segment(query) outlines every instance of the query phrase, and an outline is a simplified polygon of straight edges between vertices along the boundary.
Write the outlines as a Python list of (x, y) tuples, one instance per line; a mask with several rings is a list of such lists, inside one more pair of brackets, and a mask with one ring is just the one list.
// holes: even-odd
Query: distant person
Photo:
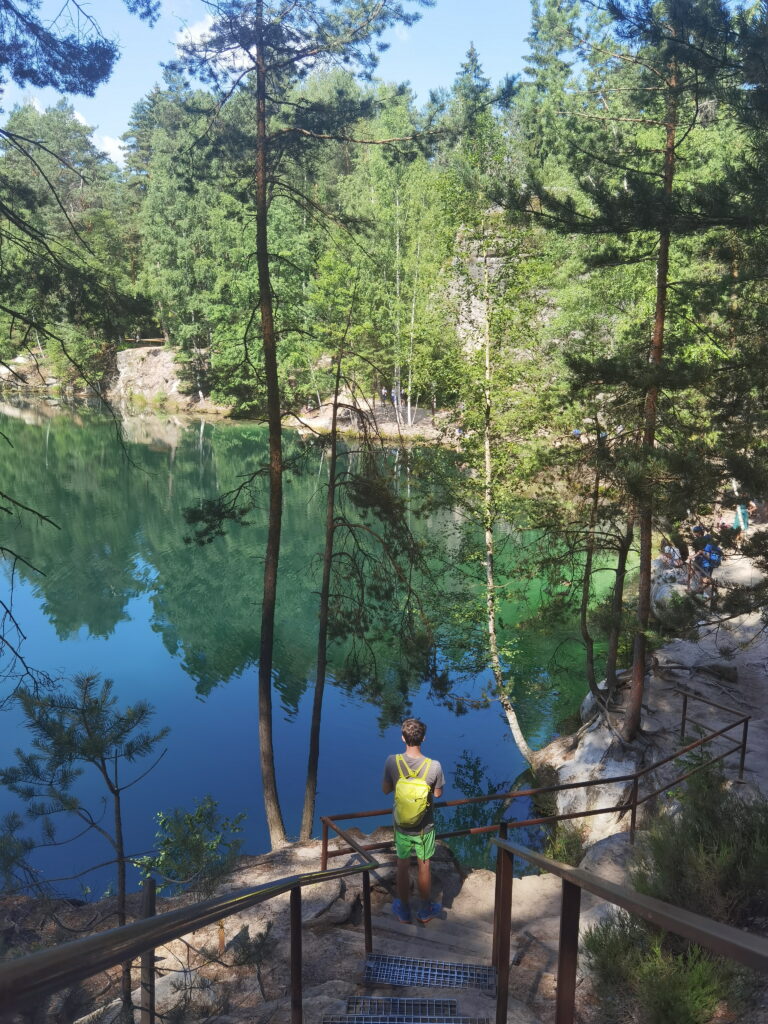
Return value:
[(420, 750), (426, 733), (426, 725), (418, 719), (410, 718), (403, 721), (401, 734), (405, 747), (404, 753), (389, 755), (385, 763), (382, 789), (385, 794), (394, 793), (394, 829), (397, 860), (397, 896), (392, 905), (393, 915), (404, 924), (412, 921), (410, 902), (410, 882), (409, 875), (411, 854), (416, 853), (418, 867), (418, 889), (421, 902), (416, 917), (424, 925), (442, 912), (441, 904), (431, 899), (431, 860), (435, 851), (435, 828), (433, 808), (434, 799), (441, 796), (445, 783), (442, 767), (438, 761), (424, 756)]
[(736, 535), (735, 541), (736, 547), (740, 550), (744, 539), (747, 535), (750, 522), (748, 505), (743, 503), (737, 503), (735, 511), (735, 515), (733, 523), (733, 529)]
[(382, 406), (386, 406), (388, 393), (386, 387), (382, 387), (380, 391), (381, 398), (381, 402)]
[(693, 546), (694, 552), (698, 552), (702, 550), (706, 544), (711, 543), (713, 539), (709, 533), (706, 533), (702, 525), (697, 525), (692, 528), (693, 542)]
[(701, 574), (708, 579), (712, 576), (713, 570), (722, 564), (723, 554), (722, 549), (710, 538), (703, 548), (694, 556), (694, 564)]
[(683, 563), (680, 550), (666, 537), (662, 537), (660, 548), (660, 555), (666, 569), (676, 569), (681, 567)]
[(740, 530), (746, 532), (749, 527), (749, 516), (748, 507), (746, 504), (738, 503), (735, 509), (735, 514), (733, 524), (733, 529), (737, 531)]
[(671, 541), (677, 548), (680, 554), (681, 562), (683, 565), (688, 562), (690, 553), (689, 548), (682, 534), (678, 530), (672, 534)]

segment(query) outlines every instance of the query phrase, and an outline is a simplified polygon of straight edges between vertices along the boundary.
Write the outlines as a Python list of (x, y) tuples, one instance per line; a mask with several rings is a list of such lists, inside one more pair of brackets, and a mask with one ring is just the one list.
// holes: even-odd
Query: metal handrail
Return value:
[(506, 1024), (507, 1017), (513, 876), (513, 860), (517, 856), (561, 878), (563, 883), (555, 1020), (555, 1024), (573, 1024), (574, 1014), (581, 889), (587, 890), (602, 899), (638, 916), (664, 930), (687, 938), (721, 955), (755, 969), (768, 972), (768, 939), (721, 923), (604, 879), (594, 873), (567, 865), (504, 839), (496, 838), (491, 840), (498, 849), (498, 869), (497, 902), (494, 920), (494, 949), (498, 950), (495, 961), (498, 979), (497, 1024)]
[[(390, 809), (323, 817), (322, 871), (290, 876), (269, 884), (248, 888), (93, 935), (0, 965), (0, 1006), (10, 1012), (35, 997), (42, 997), (108, 968), (141, 957), (149, 963), (155, 948), (183, 935), (290, 891), (292, 1003), (292, 1024), (301, 1024), (301, 889), (326, 880), (357, 874), (363, 874), (363, 909), (366, 954), (372, 951), (370, 892), (370, 871), (381, 866), (370, 855), (370, 851), (389, 847), (392, 842), (363, 845), (352, 838), (335, 821), (391, 814)], [(577, 873), (563, 881), (580, 892), (581, 886), (622, 906), (626, 905), (608, 894), (611, 884), (572, 868), (505, 841), (505, 829), (631, 809), (631, 832), (633, 836), (637, 806), (706, 766), (701, 765), (653, 793), (638, 799), (638, 780), (659, 767), (741, 725), (743, 729), (741, 743), (706, 763), (711, 763), (741, 749), (739, 776), (743, 775), (749, 716), (742, 716), (731, 725), (703, 737), (659, 762), (632, 774), (442, 802), (435, 807), (448, 807), (487, 802), (615, 783), (632, 782), (632, 794), (629, 801), (607, 808), (541, 817), (522, 822), (506, 822), (443, 833), (440, 837), (501, 831), (503, 839), (491, 839), (500, 848), (493, 949), (495, 964), (508, 966), (509, 935), (505, 947), (503, 917), (498, 910), (511, 895), (511, 878), (505, 876), (506, 853), (515, 853), (543, 866), (553, 865), (559, 870)], [(327, 857), (355, 853), (363, 859), (363, 864), (328, 870)], [(678, 690), (684, 697), (681, 736), (685, 726), (688, 698), (694, 698), (733, 714), (739, 713), (686, 690)], [(328, 828), (333, 829), (348, 845), (348, 849), (328, 851)], [(142, 1009), (142, 1020), (154, 1020), (153, 998)], [(573, 1018), (557, 1017), (557, 1024), (563, 1024)]]
[(302, 888), (335, 878), (361, 873), (366, 874), (379, 863), (363, 854), (367, 861), (363, 864), (285, 877), (275, 882), (238, 890), (232, 893), (99, 933), (51, 949), (28, 955), (0, 965), (0, 1004), (4, 1011), (12, 1011), (32, 998), (50, 994), (66, 986), (88, 978), (102, 970), (128, 961), (184, 935), (288, 892), (299, 892)]
[[(688, 700), (693, 699), (739, 717), (729, 725), (711, 732), (662, 759), (633, 773), (605, 778), (593, 779), (448, 801), (435, 802), (435, 809), (498, 801), (508, 802), (519, 797), (530, 797), (570, 790), (624, 783), (632, 783), (631, 795), (627, 801), (612, 806), (532, 818), (516, 822), (506, 822), (507, 828), (520, 828), (594, 816), (603, 813), (630, 812), (630, 842), (634, 844), (637, 808), (712, 764), (740, 751), (739, 778), (743, 778), (750, 716), (677, 686), (674, 691), (683, 697), (680, 736), (684, 737)], [(742, 737), (738, 744), (702, 763), (642, 797), (638, 794), (640, 780), (661, 767), (725, 735), (738, 727), (742, 727)], [(392, 813), (391, 806), (383, 809), (321, 816), (322, 832), (321, 869), (326, 869), (330, 858), (350, 854), (350, 849), (329, 850), (329, 828), (339, 832), (336, 822), (388, 816)], [(466, 835), (498, 832), (502, 823), (497, 823), (438, 833), (435, 839), (443, 839)], [(349, 843), (359, 853), (384, 850), (391, 847), (392, 840), (362, 846)]]

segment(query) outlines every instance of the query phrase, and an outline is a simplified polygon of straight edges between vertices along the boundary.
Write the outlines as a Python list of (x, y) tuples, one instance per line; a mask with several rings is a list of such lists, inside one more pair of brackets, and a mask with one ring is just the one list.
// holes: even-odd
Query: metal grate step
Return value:
[(347, 1003), (347, 1015), (363, 1015), (404, 1014), (418, 1016), (455, 1016), (457, 1012), (457, 1001), (453, 999), (431, 999), (363, 996), (350, 996)]
[(428, 960), (416, 958), (392, 956), (374, 953), (369, 955), (365, 963), (364, 982), (408, 986), (417, 985), (452, 988), (477, 988), (486, 991), (496, 991), (496, 969), (489, 966)]
[(322, 1019), (322, 1024), (490, 1024), (489, 1018), (473, 1018), (465, 1016), (449, 1015), (441, 1015), (429, 1016), (425, 1015), (393, 1014), (384, 1014), (325, 1015)]

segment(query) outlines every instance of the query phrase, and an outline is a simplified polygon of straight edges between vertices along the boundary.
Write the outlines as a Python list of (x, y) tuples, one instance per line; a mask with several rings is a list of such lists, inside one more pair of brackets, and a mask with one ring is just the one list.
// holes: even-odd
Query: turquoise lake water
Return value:
[[(235, 485), (266, 460), (266, 431), (253, 425), (175, 421), (172, 417), (141, 416), (126, 420), (123, 447), (110, 417), (86, 409), (53, 415), (49, 408), (0, 409), (0, 428), (6, 437), (3, 490), (50, 517), (57, 527), (18, 515), (5, 517), (2, 544), (22, 555), (38, 572), (19, 561), (3, 577), (4, 597), (27, 636), (21, 649), (30, 664), (60, 679), (88, 671), (113, 679), (121, 701), (148, 700), (156, 710), (154, 723), (171, 727), (164, 757), (150, 775), (125, 795), (125, 817), (129, 851), (139, 854), (151, 848), (157, 810), (186, 807), (210, 792), (226, 816), (246, 810), (245, 851), (255, 853), (268, 847), (261, 795), (257, 743), (257, 668), (263, 545), (266, 526), (265, 481), (245, 526), (234, 525), (205, 548), (184, 542), (190, 531), (182, 512)], [(402, 637), (395, 632), (376, 637), (374, 665), (358, 677), (344, 665), (350, 647), (342, 640), (332, 652), (323, 713), (317, 814), (387, 808), (380, 787), (384, 758), (400, 747), (398, 722), (413, 713), (429, 724), (425, 752), (442, 760), (447, 781), (446, 800), (511, 785), (524, 768), (498, 706), (468, 706), (457, 715), (455, 695), (479, 698), (489, 675), (458, 663), (462, 637), (444, 621), (442, 634), (420, 667), (404, 660)], [(276, 633), (274, 721), (277, 777), (288, 833), (297, 834), (301, 814), (312, 691), (327, 463), (318, 446), (289, 434), (285, 447), (297, 465), (287, 476)], [(575, 622), (556, 631), (530, 624), (520, 634), (511, 672), (520, 719), (532, 745), (539, 746), (554, 736), (558, 722), (575, 711), (585, 689)], [(108, 847), (92, 836), (73, 845), (37, 853), (35, 863), (47, 876), (65, 876), (109, 857)], [(0, 765), (10, 765), (15, 747), (30, 748), (15, 705), (7, 704), (0, 714)], [(450, 555), (456, 518), (448, 508), (413, 522), (415, 533), (444, 540)], [(385, 454), (404, 493), (423, 486), (393, 451)], [(85, 776), (77, 789), (99, 814), (101, 794), (95, 779)], [(0, 814), (22, 808), (14, 796), (0, 788)], [(82, 879), (94, 891), (106, 886), (106, 873)], [(81, 882), (70, 881), (62, 887), (76, 893)], [(73, 830), (62, 820), (62, 836)]]

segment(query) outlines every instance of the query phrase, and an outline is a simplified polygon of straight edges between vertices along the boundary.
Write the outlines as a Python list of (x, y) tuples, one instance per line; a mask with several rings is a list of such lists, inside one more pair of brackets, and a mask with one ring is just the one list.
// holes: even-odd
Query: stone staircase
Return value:
[[(451, 899), (441, 915), (426, 926), (402, 923), (392, 916), (387, 900), (373, 915), (374, 952), (365, 959), (356, 993), (347, 998), (346, 1013), (328, 1013), (322, 1016), (322, 1024), (493, 1024), (496, 1011), (496, 969), (490, 966), (492, 943), (492, 888), (487, 875), (483, 885), (471, 886)], [(510, 981), (508, 1024), (541, 1024), (542, 1018), (523, 1001), (537, 991), (538, 984), (531, 969), (515, 966)], [(511, 950), (511, 964), (519, 965), (521, 950)], [(524, 991), (518, 995), (515, 990), (520, 983)], [(530, 953), (532, 963), (536, 953)]]
[[(342, 985), (342, 970), (337, 971), (336, 1005), (322, 1007), (312, 998), (305, 1005), (305, 1024), (494, 1024), (496, 1011), (495, 976), (491, 964), (493, 929), (494, 876), (490, 871), (474, 870), (455, 884), (437, 865), (435, 891), (444, 906), (443, 914), (426, 925), (400, 923), (391, 913), (391, 893), (379, 888), (375, 891), (372, 924), (374, 954), (366, 960), (360, 957), (360, 923), (344, 925), (336, 932), (334, 952), (340, 962), (350, 963)], [(553, 875), (530, 875), (514, 879), (507, 1024), (551, 1024), (554, 1015), (562, 885)], [(618, 883), (624, 882), (623, 855), (630, 851), (625, 834), (599, 844), (586, 867)], [(601, 920), (608, 907), (586, 892), (582, 898), (581, 931)], [(386, 880), (394, 882), (394, 865)]]

